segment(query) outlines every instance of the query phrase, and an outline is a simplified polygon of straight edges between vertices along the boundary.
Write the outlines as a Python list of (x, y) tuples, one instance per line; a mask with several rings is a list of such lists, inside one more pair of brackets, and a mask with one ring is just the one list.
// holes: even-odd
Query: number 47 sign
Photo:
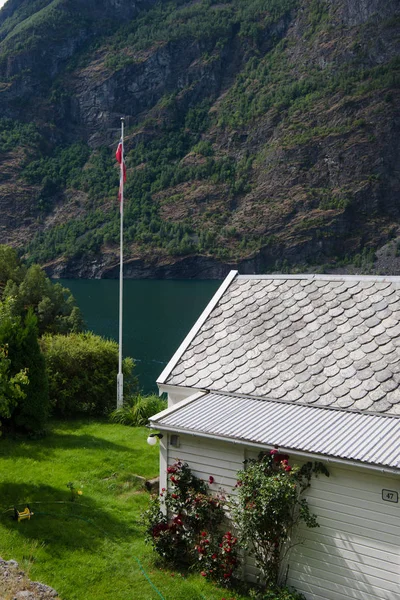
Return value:
[(398, 492), (391, 490), (382, 489), (382, 498), (383, 500), (395, 503), (398, 503)]

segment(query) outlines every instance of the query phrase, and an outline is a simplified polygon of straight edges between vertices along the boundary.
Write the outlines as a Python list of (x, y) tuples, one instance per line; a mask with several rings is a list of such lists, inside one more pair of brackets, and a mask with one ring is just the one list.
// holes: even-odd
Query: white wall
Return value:
[(191, 396), (200, 391), (194, 388), (188, 388), (184, 387), (159, 384), (158, 386), (160, 395), (163, 393), (167, 393), (168, 397), (168, 406), (169, 408), (173, 406), (179, 402)]
[(318, 516), (319, 528), (315, 529), (302, 528), (301, 535), (305, 543), (294, 549), (290, 557), (288, 583), (300, 591), (311, 600), (400, 600), (400, 505), (382, 500), (382, 488), (400, 491), (400, 478), (364, 469), (335, 467), (329, 467), (330, 477), (321, 476), (313, 482), (307, 494), (309, 505)]
[[(316, 529), (301, 528), (298, 539), (304, 541), (291, 551), (287, 584), (304, 593), (308, 600), (400, 600), (400, 504), (390, 503), (382, 500), (382, 489), (398, 490), (400, 497), (400, 477), (383, 474), (368, 469), (327, 465), (330, 472), (329, 479), (322, 475), (313, 479), (307, 496), (310, 507), (317, 514), (320, 527)], [(176, 448), (165, 442), (163, 453), (163, 464), (171, 464), (178, 459), (188, 462), (195, 475), (207, 481), (211, 474), (215, 481), (210, 487), (215, 492), (233, 493), (237, 471), (243, 468), (243, 460), (247, 457), (256, 457), (259, 450), (241, 445), (187, 435), (179, 435), (180, 447)], [(246, 572), (248, 577), (253, 578), (256, 574), (253, 561), (248, 558)], [(305, 459), (292, 454), (292, 462), (300, 465)], [(161, 473), (162, 487), (166, 487), (166, 477)]]
[(196, 436), (186, 435), (179, 435), (180, 448), (171, 447), (168, 443), (168, 465), (178, 460), (186, 461), (194, 474), (207, 482), (211, 474), (214, 479), (214, 483), (210, 485), (210, 490), (216, 493), (221, 492), (231, 494), (237, 480), (236, 474), (239, 469), (243, 468), (244, 452), (243, 446), (223, 443), (212, 440), (205, 440)]

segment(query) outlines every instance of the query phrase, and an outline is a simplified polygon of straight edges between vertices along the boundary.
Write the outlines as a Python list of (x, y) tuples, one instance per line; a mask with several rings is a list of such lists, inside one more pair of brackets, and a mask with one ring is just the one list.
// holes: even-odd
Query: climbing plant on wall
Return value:
[(316, 516), (311, 512), (306, 499), (300, 496), (310, 485), (312, 474), (322, 473), (329, 475), (322, 463), (308, 463), (300, 468), (289, 464), (289, 456), (281, 453), (276, 448), (267, 453), (261, 453), (257, 459), (249, 459), (245, 461), (245, 469), (238, 472), (237, 489), (237, 497), (231, 499), (231, 514), (241, 542), (254, 556), (257, 565), (267, 586), (277, 585), (282, 560), (293, 545), (292, 534), (295, 527), (302, 522), (309, 528), (318, 527)]

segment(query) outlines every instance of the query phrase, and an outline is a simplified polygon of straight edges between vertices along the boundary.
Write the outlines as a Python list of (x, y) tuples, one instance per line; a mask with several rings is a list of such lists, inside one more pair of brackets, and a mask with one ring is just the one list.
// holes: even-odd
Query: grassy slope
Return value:
[[(140, 491), (133, 474), (149, 477), (157, 475), (158, 466), (158, 448), (150, 448), (146, 443), (147, 431), (144, 427), (136, 429), (94, 421), (54, 422), (50, 433), (44, 440), (0, 440), (0, 557), (17, 560), (33, 580), (39, 580), (54, 587), (64, 600), (104, 600), (111, 597), (115, 600), (151, 600), (159, 597), (141, 571), (135, 557), (139, 558), (148, 575), (166, 600), (195, 599), (219, 600), (226, 595), (224, 591), (209, 584), (199, 575), (182, 576), (155, 566), (152, 550), (144, 542), (141, 513), (147, 505), (148, 493)], [(29, 521), (15, 522), (4, 511), (16, 503), (21, 511), (27, 501), (36, 515)], [(73, 482), (76, 489), (82, 489), (83, 495), (71, 504), (67, 482)]]

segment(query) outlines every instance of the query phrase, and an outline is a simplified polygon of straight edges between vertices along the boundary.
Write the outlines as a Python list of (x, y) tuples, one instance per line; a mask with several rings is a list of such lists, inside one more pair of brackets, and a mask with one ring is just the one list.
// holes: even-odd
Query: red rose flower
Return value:
[(214, 478), (211, 474), (209, 477), (209, 483), (212, 484), (214, 483)]
[(274, 455), (278, 453), (278, 450), (277, 449), (273, 449), (270, 451), (270, 455)]

